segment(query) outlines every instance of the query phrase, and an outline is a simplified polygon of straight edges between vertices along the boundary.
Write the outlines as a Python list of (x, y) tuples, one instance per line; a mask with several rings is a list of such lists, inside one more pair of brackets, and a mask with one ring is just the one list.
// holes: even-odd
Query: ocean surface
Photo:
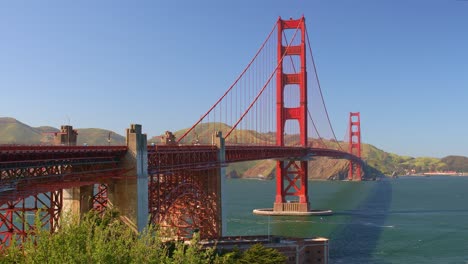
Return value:
[(330, 239), (330, 263), (468, 263), (468, 177), (433, 176), (431, 177), (401, 177), (382, 181), (350, 182), (328, 181), (309, 181), (309, 198), (312, 209), (331, 209), (335, 213), (330, 216), (293, 217), (287, 216), (278, 217), (258, 216), (251, 214), (254, 208), (272, 208), (275, 192), (275, 181), (245, 180), (235, 179), (227, 181), (227, 235), (274, 235), (302, 237), (324, 236)]

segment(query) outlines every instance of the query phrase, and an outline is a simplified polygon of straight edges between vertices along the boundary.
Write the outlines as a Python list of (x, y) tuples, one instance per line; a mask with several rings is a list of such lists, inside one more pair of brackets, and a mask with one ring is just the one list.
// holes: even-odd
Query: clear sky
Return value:
[(122, 134), (130, 123), (141, 123), (148, 136), (160, 135), (166, 130), (177, 130), (193, 124), (220, 96), (229, 86), (255, 53), (279, 16), (296, 18), (305, 15), (326, 103), (338, 138), (344, 138), (349, 111), (361, 111), (363, 141), (399, 155), (442, 157), (451, 154), (468, 156), (468, 0), (359, 0), (257, 1), (247, 0), (225, 1), (117, 1), (113, 0), (87, 1), (19, 1), (0, 1), (0, 116), (9, 116), (33, 126), (71, 124), (76, 128), (96, 127), (110, 129)]

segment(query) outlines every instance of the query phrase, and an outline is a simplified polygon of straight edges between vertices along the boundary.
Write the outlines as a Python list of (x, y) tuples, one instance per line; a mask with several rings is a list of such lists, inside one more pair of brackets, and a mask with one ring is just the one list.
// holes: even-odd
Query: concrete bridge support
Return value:
[[(62, 211), (66, 214), (77, 215), (81, 216), (86, 213), (93, 208), (93, 186), (92, 185), (88, 186), (75, 187), (67, 189), (63, 189), (63, 194)], [(69, 125), (63, 125), (60, 132), (56, 133), (55, 140), (55, 145), (70, 146), (77, 146), (77, 131), (73, 129), (73, 127)], [(72, 170), (69, 168), (65, 170)]]
[(216, 144), (218, 148), (218, 160), (221, 165), (219, 169), (219, 175), (220, 179), (219, 182), (218, 209), (218, 213), (220, 214), (219, 219), (220, 219), (219, 224), (221, 228), (220, 233), (221, 236), (227, 236), (227, 209), (226, 211), (227, 206), (226, 201), (227, 203), (226, 190), (226, 169), (225, 164), (226, 160), (225, 137), (224, 139), (220, 130), (216, 135), (217, 139)]
[(79, 215), (80, 217), (90, 211), (93, 207), (93, 191), (94, 185), (88, 185), (86, 186), (76, 187), (68, 189), (63, 189), (63, 201), (62, 206), (63, 204), (62, 211), (66, 214), (71, 214), (72, 216)]
[(108, 189), (109, 204), (111, 208), (116, 208), (120, 213), (124, 221), (136, 230), (141, 231), (148, 225), (149, 218), (148, 209), (148, 171), (147, 138), (146, 134), (142, 134), (142, 126), (137, 124), (132, 124), (130, 129), (127, 129), (126, 139), (128, 150), (126, 155), (122, 163), (123, 168), (127, 171), (122, 179), (116, 180), (109, 184)]
[(76, 130), (74, 130), (72, 126), (68, 125), (62, 125), (61, 128), (60, 132), (55, 133), (55, 136), (54, 141), (56, 145), (71, 146), (76, 146), (77, 144), (77, 136), (78, 134)]

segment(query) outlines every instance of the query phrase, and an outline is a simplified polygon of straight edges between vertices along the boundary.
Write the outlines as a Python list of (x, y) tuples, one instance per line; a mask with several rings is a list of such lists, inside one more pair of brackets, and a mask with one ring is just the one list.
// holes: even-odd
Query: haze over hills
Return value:
[[(411, 173), (418, 173), (434, 171), (447, 171), (468, 172), (468, 158), (461, 156), (448, 156), (441, 159), (426, 157), (415, 158), (386, 152), (368, 144), (362, 144), (362, 155), (367, 165), (364, 169), (366, 173), (365, 177), (372, 178), (384, 175), (390, 175), (395, 172), (400, 175)], [(48, 126), (32, 127), (13, 118), (5, 117), (0, 117), (0, 144), (53, 144), (54, 132), (60, 132), (58, 128)], [(231, 164), (227, 169), (228, 176), (234, 178), (256, 178), (273, 179), (275, 174), (275, 163), (272, 159)], [(316, 157), (309, 164), (309, 178), (318, 179), (343, 179), (347, 176), (348, 161), (320, 157)], [(125, 137), (112, 131), (96, 128), (77, 128), (78, 134), (78, 145), (125, 145)], [(240, 130), (236, 131), (237, 138), (228, 138), (228, 144), (241, 139), (246, 142), (256, 142), (271, 143), (275, 138), (273, 133), (261, 133), (249, 130)], [(197, 129), (197, 134), (189, 137), (186, 142), (197, 142), (201, 144), (211, 144), (212, 130), (210, 124), (201, 124)], [(149, 139), (149, 143), (161, 144), (163, 136), (156, 136)], [(291, 134), (285, 139), (292, 144), (297, 140), (297, 136)], [(187, 129), (183, 129), (173, 133), (178, 139)], [(224, 124), (217, 124), (223, 131), (231, 128)], [(337, 142), (325, 141), (325, 145), (333, 145)], [(347, 148), (346, 143), (341, 142), (343, 149)], [(310, 140), (315, 144), (324, 144), (314, 140)], [(109, 134), (111, 140), (108, 142)]]

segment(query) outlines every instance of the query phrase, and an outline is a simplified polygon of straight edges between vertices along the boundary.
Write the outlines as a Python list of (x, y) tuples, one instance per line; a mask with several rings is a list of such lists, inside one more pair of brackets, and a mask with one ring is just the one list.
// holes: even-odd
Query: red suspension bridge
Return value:
[[(0, 146), (0, 237), (2, 245), (9, 245), (13, 235), (23, 237), (32, 226), (31, 216), (39, 213), (42, 223), (53, 231), (59, 228), (61, 215), (67, 211), (79, 215), (94, 208), (100, 212), (113, 206), (121, 212), (122, 218), (140, 231), (150, 222), (159, 224), (168, 235), (189, 236), (196, 228), (204, 238), (214, 238), (222, 235), (223, 219), (223, 197), (225, 165), (237, 162), (268, 159), (276, 159), (276, 192), (273, 208), (274, 212), (306, 212), (310, 210), (308, 195), (308, 161), (316, 157), (329, 157), (349, 160), (349, 180), (361, 180), (360, 113), (351, 113), (346, 142), (337, 140), (331, 125), (322, 94), (304, 17), (297, 20), (284, 20), (280, 18), (252, 59), (234, 82), (219, 99), (190, 129), (174, 136), (168, 133), (165, 144), (148, 145), (140, 125), (133, 125), (127, 132), (127, 146), (76, 146), (76, 132), (66, 125), (55, 137), (61, 146)], [(312, 70), (307, 71), (307, 61), (311, 62)]]

